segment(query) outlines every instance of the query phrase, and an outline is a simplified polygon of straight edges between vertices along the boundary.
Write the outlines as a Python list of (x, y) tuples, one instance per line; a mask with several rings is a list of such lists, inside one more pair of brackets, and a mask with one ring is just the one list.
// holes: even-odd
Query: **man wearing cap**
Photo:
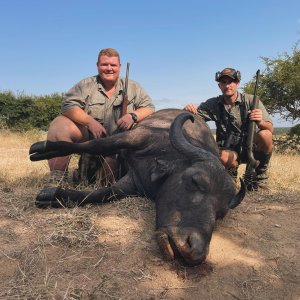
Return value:
[(232, 68), (224, 68), (221, 72), (217, 72), (215, 78), (222, 93), (222, 95), (209, 99), (198, 106), (190, 103), (183, 108), (192, 113), (200, 115), (206, 121), (214, 121), (216, 125), (216, 140), (220, 150), (220, 159), (229, 172), (235, 176), (237, 175), (237, 171), (239, 164), (247, 162), (246, 136), (248, 132), (249, 120), (255, 121), (258, 129), (254, 137), (254, 158), (260, 162), (256, 169), (257, 176), (255, 186), (265, 188), (268, 177), (267, 171), (272, 152), (272, 141), (273, 125), (270, 117), (261, 101), (259, 101), (259, 105), (257, 109), (251, 110), (254, 96), (238, 92), (241, 76), (240, 72)]

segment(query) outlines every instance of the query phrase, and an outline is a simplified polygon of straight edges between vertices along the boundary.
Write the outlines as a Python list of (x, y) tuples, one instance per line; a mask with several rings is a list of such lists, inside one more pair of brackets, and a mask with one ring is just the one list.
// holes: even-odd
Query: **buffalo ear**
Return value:
[(172, 162), (158, 159), (155, 159), (151, 167), (150, 168), (150, 174), (151, 182), (157, 182), (157, 181), (165, 179), (173, 170), (174, 168), (174, 166)]

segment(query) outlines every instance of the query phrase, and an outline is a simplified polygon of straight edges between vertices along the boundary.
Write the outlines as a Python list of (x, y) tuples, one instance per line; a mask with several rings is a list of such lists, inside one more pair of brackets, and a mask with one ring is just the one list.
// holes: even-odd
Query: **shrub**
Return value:
[(298, 125), (293, 126), (290, 130), (288, 134), (292, 137), (292, 136), (296, 136), (300, 137), (300, 124), (296, 124)]
[(0, 92), (0, 127), (21, 130), (29, 130), (33, 129), (46, 130), (53, 119), (60, 114), (61, 100), (61, 96), (57, 93), (44, 96), (29, 96), (22, 94), (16, 95), (9, 91)]

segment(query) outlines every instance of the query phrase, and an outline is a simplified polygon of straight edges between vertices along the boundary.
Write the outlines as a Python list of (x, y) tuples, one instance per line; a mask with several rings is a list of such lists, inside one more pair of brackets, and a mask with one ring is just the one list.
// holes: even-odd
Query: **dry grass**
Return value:
[[(28, 148), (34, 142), (45, 138), (37, 133), (24, 134), (1, 131), (0, 136), (2, 142), (0, 148), (0, 226), (0, 299), (179, 299), (299, 299), (300, 292), (299, 287), (299, 247), (300, 243), (299, 228), (300, 156), (274, 153), (271, 162), (270, 191), (249, 194), (240, 207), (230, 213), (224, 220), (219, 222), (211, 244), (211, 249), (207, 262), (197, 268), (189, 268), (176, 263), (167, 262), (162, 258), (154, 237), (155, 219), (154, 204), (146, 199), (140, 198), (127, 198), (122, 201), (100, 206), (88, 206), (81, 208), (39, 210), (34, 205), (35, 195), (46, 180), (48, 169), (46, 161), (31, 163), (28, 157)], [(75, 159), (71, 165), (76, 165)]]
[[(300, 168), (297, 166), (300, 166), (300, 155), (296, 154), (281, 154), (275, 152), (271, 159), (270, 166), (269, 179), (268, 183), (271, 191), (261, 191), (261, 194), (264, 195), (264, 200), (271, 199), (272, 202), (275, 196), (277, 201), (289, 202), (299, 203), (300, 185)], [(245, 165), (242, 165), (239, 171), (239, 175), (243, 174), (245, 169)]]

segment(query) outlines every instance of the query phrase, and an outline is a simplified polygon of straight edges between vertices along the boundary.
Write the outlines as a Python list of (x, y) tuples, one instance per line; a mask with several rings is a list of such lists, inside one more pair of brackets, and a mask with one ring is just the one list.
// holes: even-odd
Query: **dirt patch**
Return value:
[(153, 203), (146, 199), (138, 198), (127, 198), (118, 203), (70, 209), (51, 209), (41, 210), (34, 207), (34, 193), (38, 190), (32, 190), (32, 195), (25, 197), (14, 197), (20, 193), (16, 188), (12, 190), (1, 187), (0, 232), (0, 259), (2, 267), (0, 273), (0, 298), (5, 299), (198, 299), (298, 299), (300, 295), (299, 254), (299, 205), (296, 194), (284, 203), (276, 200), (276, 195), (250, 194), (240, 206), (218, 222), (211, 243), (209, 256), (205, 263), (196, 267), (187, 267), (177, 262), (167, 262), (161, 255), (154, 237), (155, 223), (155, 208)]
[(187, 267), (176, 261), (172, 262), (166, 261), (162, 256), (155, 239), (155, 206), (151, 201), (141, 198), (127, 198), (119, 202), (96, 206), (68, 209), (37, 209), (34, 204), (35, 195), (41, 188), (47, 172), (46, 162), (30, 163), (24, 150), (11, 152), (1, 151), (0, 198), (0, 299), (185, 299), (287, 299), (300, 300), (300, 254), (299, 181), (299, 157), (290, 157), (274, 156), (272, 162), (271, 191), (267, 192), (255, 192), (247, 195), (243, 203), (218, 222), (212, 238), (209, 255), (205, 263), (196, 267)]

